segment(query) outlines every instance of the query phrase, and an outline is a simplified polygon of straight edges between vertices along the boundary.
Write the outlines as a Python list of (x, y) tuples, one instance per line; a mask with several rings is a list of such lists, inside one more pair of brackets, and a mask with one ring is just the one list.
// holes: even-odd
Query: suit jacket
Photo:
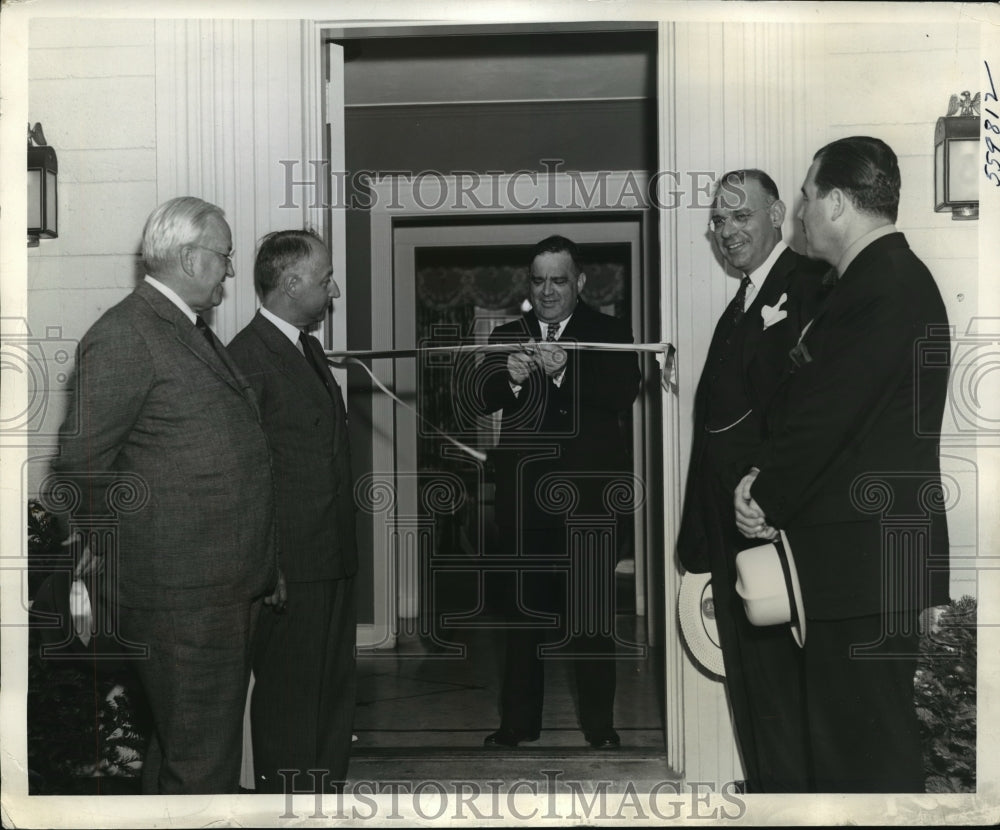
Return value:
[(802, 340), (798, 367), (783, 380), (768, 413), (769, 440), (755, 462), (761, 471), (751, 490), (773, 526), (787, 530), (798, 569), (807, 616), (836, 619), (881, 612), (889, 601), (893, 611), (947, 602), (949, 550), (938, 459), (940, 428), (947, 391), (947, 364), (920, 360), (921, 347), (931, 345), (936, 356), (948, 354), (947, 314), (938, 289), (926, 266), (911, 251), (902, 233), (895, 232), (878, 239), (861, 251), (830, 293)]
[[(559, 387), (539, 370), (533, 371), (516, 396), (510, 385), (505, 353), (490, 353), (479, 370), (477, 408), (487, 414), (503, 409), (500, 438), (494, 457), (496, 476), (496, 515), (503, 529), (564, 526), (566, 512), (556, 492), (538, 492), (537, 487), (547, 473), (565, 474), (577, 490), (576, 512), (608, 515), (602, 492), (613, 472), (632, 474), (633, 466), (623, 424), (638, 393), (641, 379), (635, 352), (567, 350), (566, 370)], [(634, 343), (627, 323), (598, 312), (580, 301), (559, 340), (570, 341)], [(489, 343), (519, 343), (542, 340), (539, 322), (533, 311), (518, 320), (495, 328)]]
[[(713, 526), (725, 521), (729, 537), (740, 540), (733, 515), (732, 498), (735, 487), (746, 472), (764, 439), (764, 412), (786, 370), (790, 368), (789, 350), (795, 345), (802, 330), (816, 311), (823, 291), (822, 276), (829, 268), (826, 264), (805, 257), (788, 248), (778, 257), (739, 323), (734, 326), (732, 302), (717, 323), (695, 397), (693, 443), (677, 549), (680, 561), (688, 571), (703, 572), (709, 569), (711, 547), (719, 545), (720, 530)], [(765, 306), (778, 307), (783, 294), (787, 296), (781, 306), (788, 316), (765, 327), (762, 312)], [(713, 552), (718, 556), (735, 556), (735, 550)]]
[[(311, 581), (352, 576), (358, 569), (352, 475), (346, 413), (339, 389), (331, 374), (332, 398), (315, 371), (286, 335), (258, 312), (247, 326), (229, 343), (229, 353), (245, 374), (256, 395), (271, 449), (276, 489), (276, 513), (280, 564), (288, 581)], [(326, 365), (316, 341), (314, 354)]]
[(80, 488), (81, 503), (61, 505), (80, 516), (117, 517), (118, 578), (121, 604), (133, 607), (177, 608), (245, 602), (273, 587), (275, 576), (272, 479), (267, 443), (252, 392), (217, 340), (218, 353), (176, 305), (144, 281), (124, 300), (107, 311), (84, 336), (79, 347), (73, 396), (60, 436), (60, 452), (53, 462), (49, 501), (58, 501), (58, 482), (67, 481)]

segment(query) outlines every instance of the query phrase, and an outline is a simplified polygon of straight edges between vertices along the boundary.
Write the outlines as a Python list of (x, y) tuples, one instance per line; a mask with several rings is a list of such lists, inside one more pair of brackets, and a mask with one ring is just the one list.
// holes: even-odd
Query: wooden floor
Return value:
[(663, 725), (662, 660), (659, 652), (646, 647), (638, 633), (644, 629), (644, 620), (633, 615), (619, 615), (616, 622), (621, 652), (632, 652), (631, 656), (619, 658), (614, 724), (623, 741), (620, 749), (599, 751), (590, 748), (578, 726), (570, 663), (554, 661), (548, 666), (541, 738), (512, 750), (483, 748), (483, 739), (499, 725), (498, 704), (503, 632), (489, 627), (447, 632), (448, 649), (422, 638), (401, 639), (393, 650), (363, 652), (358, 659), (359, 685), (355, 726), (356, 735), (349, 776), (354, 781), (403, 780), (407, 781), (436, 780), (450, 790), (454, 782), (472, 780), (549, 780), (558, 775), (564, 780), (609, 781), (611, 789), (677, 778), (666, 764)]

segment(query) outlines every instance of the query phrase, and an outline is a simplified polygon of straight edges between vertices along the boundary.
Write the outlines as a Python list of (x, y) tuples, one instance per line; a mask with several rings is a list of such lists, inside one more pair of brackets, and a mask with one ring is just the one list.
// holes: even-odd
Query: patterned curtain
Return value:
[[(519, 317), (528, 293), (528, 274), (526, 266), (502, 265), (417, 265), (415, 318), (418, 347), (486, 343), (491, 330), (497, 325)], [(418, 357), (417, 404), (420, 415), (443, 431), (468, 445), (487, 450), (493, 447), (499, 427), (499, 414), (487, 418), (470, 412), (463, 389), (483, 356), (469, 353), (454, 356), (441, 353), (425, 353)], [(437, 471), (455, 474), (464, 480), (470, 500), (451, 514), (437, 515), (436, 545), (452, 553), (469, 549), (481, 520), (479, 509), (485, 509), (477, 491), (477, 481), (468, 464), (441, 453), (442, 448), (452, 446), (422, 425), (417, 428), (417, 462), (422, 486), (432, 485)], [(629, 317), (630, 307), (625, 265), (620, 262), (589, 263), (584, 271), (588, 277), (581, 295), (585, 302), (614, 316)], [(491, 536), (487, 533), (486, 546), (491, 548)]]
[[(426, 313), (431, 326), (437, 321), (429, 320), (434, 315), (461, 306), (473, 306), (493, 310), (503, 310), (519, 307), (528, 294), (527, 268), (523, 266), (479, 266), (475, 267), (429, 266), (418, 269), (416, 276), (416, 287), (418, 314)], [(627, 315), (624, 264), (616, 263), (598, 263), (586, 265), (586, 282), (582, 294), (583, 300), (598, 308), (614, 308), (615, 317)]]

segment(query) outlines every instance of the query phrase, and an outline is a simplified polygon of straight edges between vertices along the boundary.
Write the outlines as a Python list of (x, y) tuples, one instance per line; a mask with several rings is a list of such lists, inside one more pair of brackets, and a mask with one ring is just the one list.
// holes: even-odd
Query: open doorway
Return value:
[[(484, 341), (492, 327), (519, 314), (522, 297), (470, 297), (458, 304), (460, 273), (526, 271), (526, 250), (555, 227), (584, 246), (596, 269), (621, 278), (606, 280), (597, 307), (629, 320), (638, 340), (659, 340), (655, 224), (641, 209), (602, 216), (602, 203), (571, 204), (569, 215), (512, 209), (489, 199), (471, 214), (428, 217), (426, 208), (407, 217), (401, 188), (429, 181), (467, 190), (469, 182), (521, 175), (535, 183), (576, 178), (589, 186), (616, 170), (647, 179), (656, 166), (656, 28), (633, 24), (618, 30), (577, 24), (577, 32), (531, 28), (342, 32), (335, 38), (344, 48), (345, 163), (349, 193), (368, 209), (346, 211), (348, 347), (403, 349), (433, 341)], [(363, 373), (350, 372), (348, 390), (357, 477), (392, 486), (392, 510), (371, 510), (359, 542), (375, 553), (362, 578), (361, 616), (362, 676), (358, 750), (408, 744), (481, 746), (482, 734), (454, 738), (454, 734), (493, 729), (497, 719), (495, 687), (476, 678), (496, 677), (500, 656), (488, 628), (460, 624), (489, 613), (489, 589), (474, 572), (425, 566), (442, 547), (475, 555), (491, 546), (489, 477), (459, 457), (441, 451), (436, 441), (418, 429), (416, 418), (383, 398)], [(622, 621), (619, 641), (641, 645), (642, 654), (654, 643), (663, 585), (658, 523), (646, 508), (620, 525), (615, 601)], [(438, 375), (446, 369), (409, 360), (373, 360), (372, 370), (432, 421), (448, 426), (450, 401)], [(639, 718), (628, 725), (644, 752), (663, 753), (661, 662), (654, 661), (619, 671), (641, 676), (641, 690), (619, 690), (652, 703), (624, 705)], [(655, 395), (648, 395), (631, 424), (635, 472), (644, 482), (659, 482), (659, 450), (652, 443)], [(420, 511), (421, 490), (435, 475), (469, 494), (462, 510), (431, 518)], [(440, 683), (451, 697), (438, 726), (432, 723)], [(455, 714), (462, 696), (474, 698), (472, 721)], [(658, 391), (655, 365), (650, 357), (643, 376)], [(487, 426), (472, 440), (486, 445), (493, 438)], [(546, 711), (567, 711), (563, 705), (546, 703)], [(452, 299), (434, 304), (434, 291)], [(368, 170), (368, 185), (353, 175)], [(594, 230), (603, 221), (617, 231)], [(658, 487), (645, 494), (654, 504)]]

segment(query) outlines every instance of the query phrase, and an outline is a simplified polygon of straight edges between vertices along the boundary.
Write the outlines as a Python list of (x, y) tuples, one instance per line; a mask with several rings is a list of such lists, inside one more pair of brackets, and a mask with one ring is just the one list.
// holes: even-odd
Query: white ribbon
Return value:
[[(428, 346), (403, 349), (325, 351), (327, 358), (353, 358), (360, 359), (383, 358), (401, 358), (414, 357), (421, 353), (448, 352), (510, 352), (522, 350), (526, 343), (509, 343), (448, 345), (444, 346)], [(668, 355), (668, 359), (674, 355), (674, 346), (669, 343), (610, 343), (561, 340), (556, 342), (561, 348), (571, 350), (595, 350), (620, 351), (654, 352)]]
[[(389, 358), (410, 358), (422, 353), (449, 352), (510, 352), (522, 350), (525, 343), (497, 343), (493, 344), (470, 344), (421, 347), (406, 349), (370, 350), (325, 350), (326, 359), (331, 362), (344, 359), (363, 368), (378, 388), (398, 404), (414, 413), (425, 425), (464, 452), (481, 462), (485, 462), (487, 456), (481, 451), (470, 447), (444, 432), (426, 419), (413, 407), (398, 397), (377, 378), (370, 368), (363, 363), (362, 359)], [(669, 391), (673, 388), (672, 377), (675, 349), (671, 343), (614, 343), (568, 341), (558, 341), (560, 348), (572, 350), (589, 350), (654, 352), (661, 367), (661, 384), (664, 390)]]

